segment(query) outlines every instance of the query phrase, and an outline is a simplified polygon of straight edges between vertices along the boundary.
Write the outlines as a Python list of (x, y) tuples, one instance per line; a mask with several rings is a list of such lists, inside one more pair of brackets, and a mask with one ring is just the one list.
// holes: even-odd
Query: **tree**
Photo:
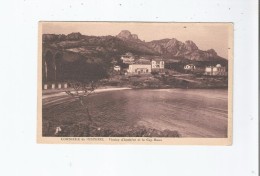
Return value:
[(74, 81), (69, 83), (69, 88), (73, 88), (70, 90), (69, 89), (65, 91), (67, 94), (76, 99), (77, 99), (84, 108), (86, 112), (88, 118), (91, 123), (92, 121), (91, 114), (89, 113), (89, 109), (87, 104), (87, 100), (86, 100), (89, 95), (92, 94), (97, 87), (97, 83), (93, 81), (88, 82), (84, 82)]

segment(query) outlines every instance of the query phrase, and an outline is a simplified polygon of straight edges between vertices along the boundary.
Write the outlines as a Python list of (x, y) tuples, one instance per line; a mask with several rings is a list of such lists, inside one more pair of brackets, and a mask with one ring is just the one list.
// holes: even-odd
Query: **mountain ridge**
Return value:
[(137, 34), (133, 34), (127, 30), (122, 30), (118, 35), (114, 36), (91, 36), (83, 35), (78, 32), (71, 33), (67, 35), (61, 34), (43, 34), (42, 37), (44, 45), (45, 46), (56, 48), (60, 48), (74, 52), (82, 54), (85, 56), (93, 55), (100, 55), (105, 54), (118, 56), (127, 52), (132, 52), (138, 55), (158, 55), (163, 57), (167, 60), (168, 59), (181, 58), (196, 61), (206, 61), (227, 60), (224, 58), (220, 57), (214, 49), (205, 50), (200, 50), (196, 44), (192, 40), (188, 40), (184, 42), (179, 41), (175, 38), (170, 39), (168, 38), (147, 42), (140, 40)]

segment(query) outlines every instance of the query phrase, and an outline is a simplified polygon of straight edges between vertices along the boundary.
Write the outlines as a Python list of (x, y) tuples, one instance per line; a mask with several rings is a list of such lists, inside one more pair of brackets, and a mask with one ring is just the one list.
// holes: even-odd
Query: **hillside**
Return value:
[(105, 59), (110, 61), (117, 58), (120, 58), (120, 55), (130, 52), (136, 55), (157, 55), (161, 56), (167, 60), (175, 59), (180, 60), (203, 61), (207, 61), (226, 60), (218, 55), (214, 49), (211, 49), (206, 51), (200, 50), (197, 46), (193, 41), (189, 40), (183, 43), (174, 38), (170, 39), (155, 40), (150, 42), (146, 42), (139, 39), (137, 34), (131, 34), (131, 32), (126, 30), (122, 30), (117, 36), (89, 36), (83, 35), (79, 33), (73, 33), (66, 35), (62, 34), (58, 35), (54, 34), (43, 34), (43, 47), (46, 48), (60, 49), (66, 52), (70, 52), (79, 54), (87, 58), (98, 58), (102, 60)]
[[(203, 76), (206, 66), (220, 64), (228, 69), (228, 60), (221, 57), (212, 49), (206, 51), (200, 50), (196, 44), (190, 40), (183, 43), (174, 38), (170, 39), (155, 40), (150, 42), (141, 41), (136, 34), (131, 34), (128, 30), (123, 30), (116, 36), (88, 36), (77, 33), (72, 33), (67, 35), (43, 34), (43, 59), (42, 70), (43, 82), (49, 84), (56, 82), (78, 81), (86, 82), (90, 81), (103, 80), (102, 86), (118, 86), (138, 88), (226, 88), (228, 84), (228, 78), (214, 78)], [(161, 56), (165, 62), (165, 72), (166, 76), (148, 75), (148, 78), (144, 77), (137, 77), (125, 76), (124, 72), (116, 73), (113, 70), (114, 65), (117, 64), (124, 68), (128, 68), (128, 64), (123, 64), (120, 57), (129, 51), (135, 56), (148, 56), (149, 59), (153, 56)], [(183, 69), (185, 65), (190, 63), (195, 64), (197, 69), (190, 74), (186, 74), (191, 73)]]
[(176, 57), (183, 58), (191, 60), (200, 61), (220, 60), (224, 59), (217, 55), (216, 50), (212, 49), (206, 51), (200, 50), (194, 42), (190, 40), (184, 42), (184, 43), (177, 40), (178, 39), (172, 38), (174, 39), (165, 39), (152, 41), (147, 43), (150, 48), (153, 48), (153, 50), (159, 53), (167, 58), (172, 58)]

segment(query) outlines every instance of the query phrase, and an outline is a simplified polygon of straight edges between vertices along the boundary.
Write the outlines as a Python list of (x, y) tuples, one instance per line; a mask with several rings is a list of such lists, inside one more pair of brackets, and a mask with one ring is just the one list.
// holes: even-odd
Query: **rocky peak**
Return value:
[(215, 50), (214, 49), (210, 49), (208, 50), (207, 51), (207, 52), (213, 54), (217, 54)]
[(169, 40), (167, 44), (170, 45), (175, 45), (179, 44), (179, 41), (177, 39), (173, 38)]
[(134, 34), (132, 34), (132, 38), (137, 40), (138, 39), (138, 35)]
[(131, 32), (127, 30), (123, 30), (116, 36), (119, 38), (125, 40), (139, 40), (138, 37), (139, 36), (135, 34), (131, 34)]
[(193, 51), (198, 50), (198, 48), (196, 44), (192, 41), (191, 40), (187, 40), (186, 42), (185, 40), (185, 48), (189, 51)]
[(67, 39), (70, 40), (78, 40), (82, 38), (82, 34), (78, 32), (76, 33), (71, 33), (67, 35)]
[(169, 40), (165, 46), (169, 52), (173, 52), (174, 54), (178, 53), (178, 50), (183, 50), (184, 46), (184, 44), (180, 41), (174, 38), (173, 38)]
[(210, 49), (206, 51), (209, 56), (213, 57), (217, 56), (217, 53), (214, 49)]

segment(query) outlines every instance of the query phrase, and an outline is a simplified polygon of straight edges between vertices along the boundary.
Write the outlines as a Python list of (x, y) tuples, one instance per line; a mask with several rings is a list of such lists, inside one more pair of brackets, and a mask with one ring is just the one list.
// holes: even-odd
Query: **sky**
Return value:
[(192, 40), (198, 47), (199, 49), (203, 50), (214, 49), (218, 54), (218, 55), (227, 59), (229, 55), (228, 48), (232, 48), (232, 41), (233, 37), (232, 28), (233, 27), (231, 23), (156, 23), (126, 22), (128, 23), (122, 22), (42, 22), (42, 34), (68, 34), (74, 32), (79, 32), (84, 35), (103, 36), (111, 35), (115, 36), (123, 30), (129, 30), (133, 34), (137, 34), (140, 40), (150, 41), (168, 38), (175, 38), (180, 41), (184, 42), (188, 40)]

